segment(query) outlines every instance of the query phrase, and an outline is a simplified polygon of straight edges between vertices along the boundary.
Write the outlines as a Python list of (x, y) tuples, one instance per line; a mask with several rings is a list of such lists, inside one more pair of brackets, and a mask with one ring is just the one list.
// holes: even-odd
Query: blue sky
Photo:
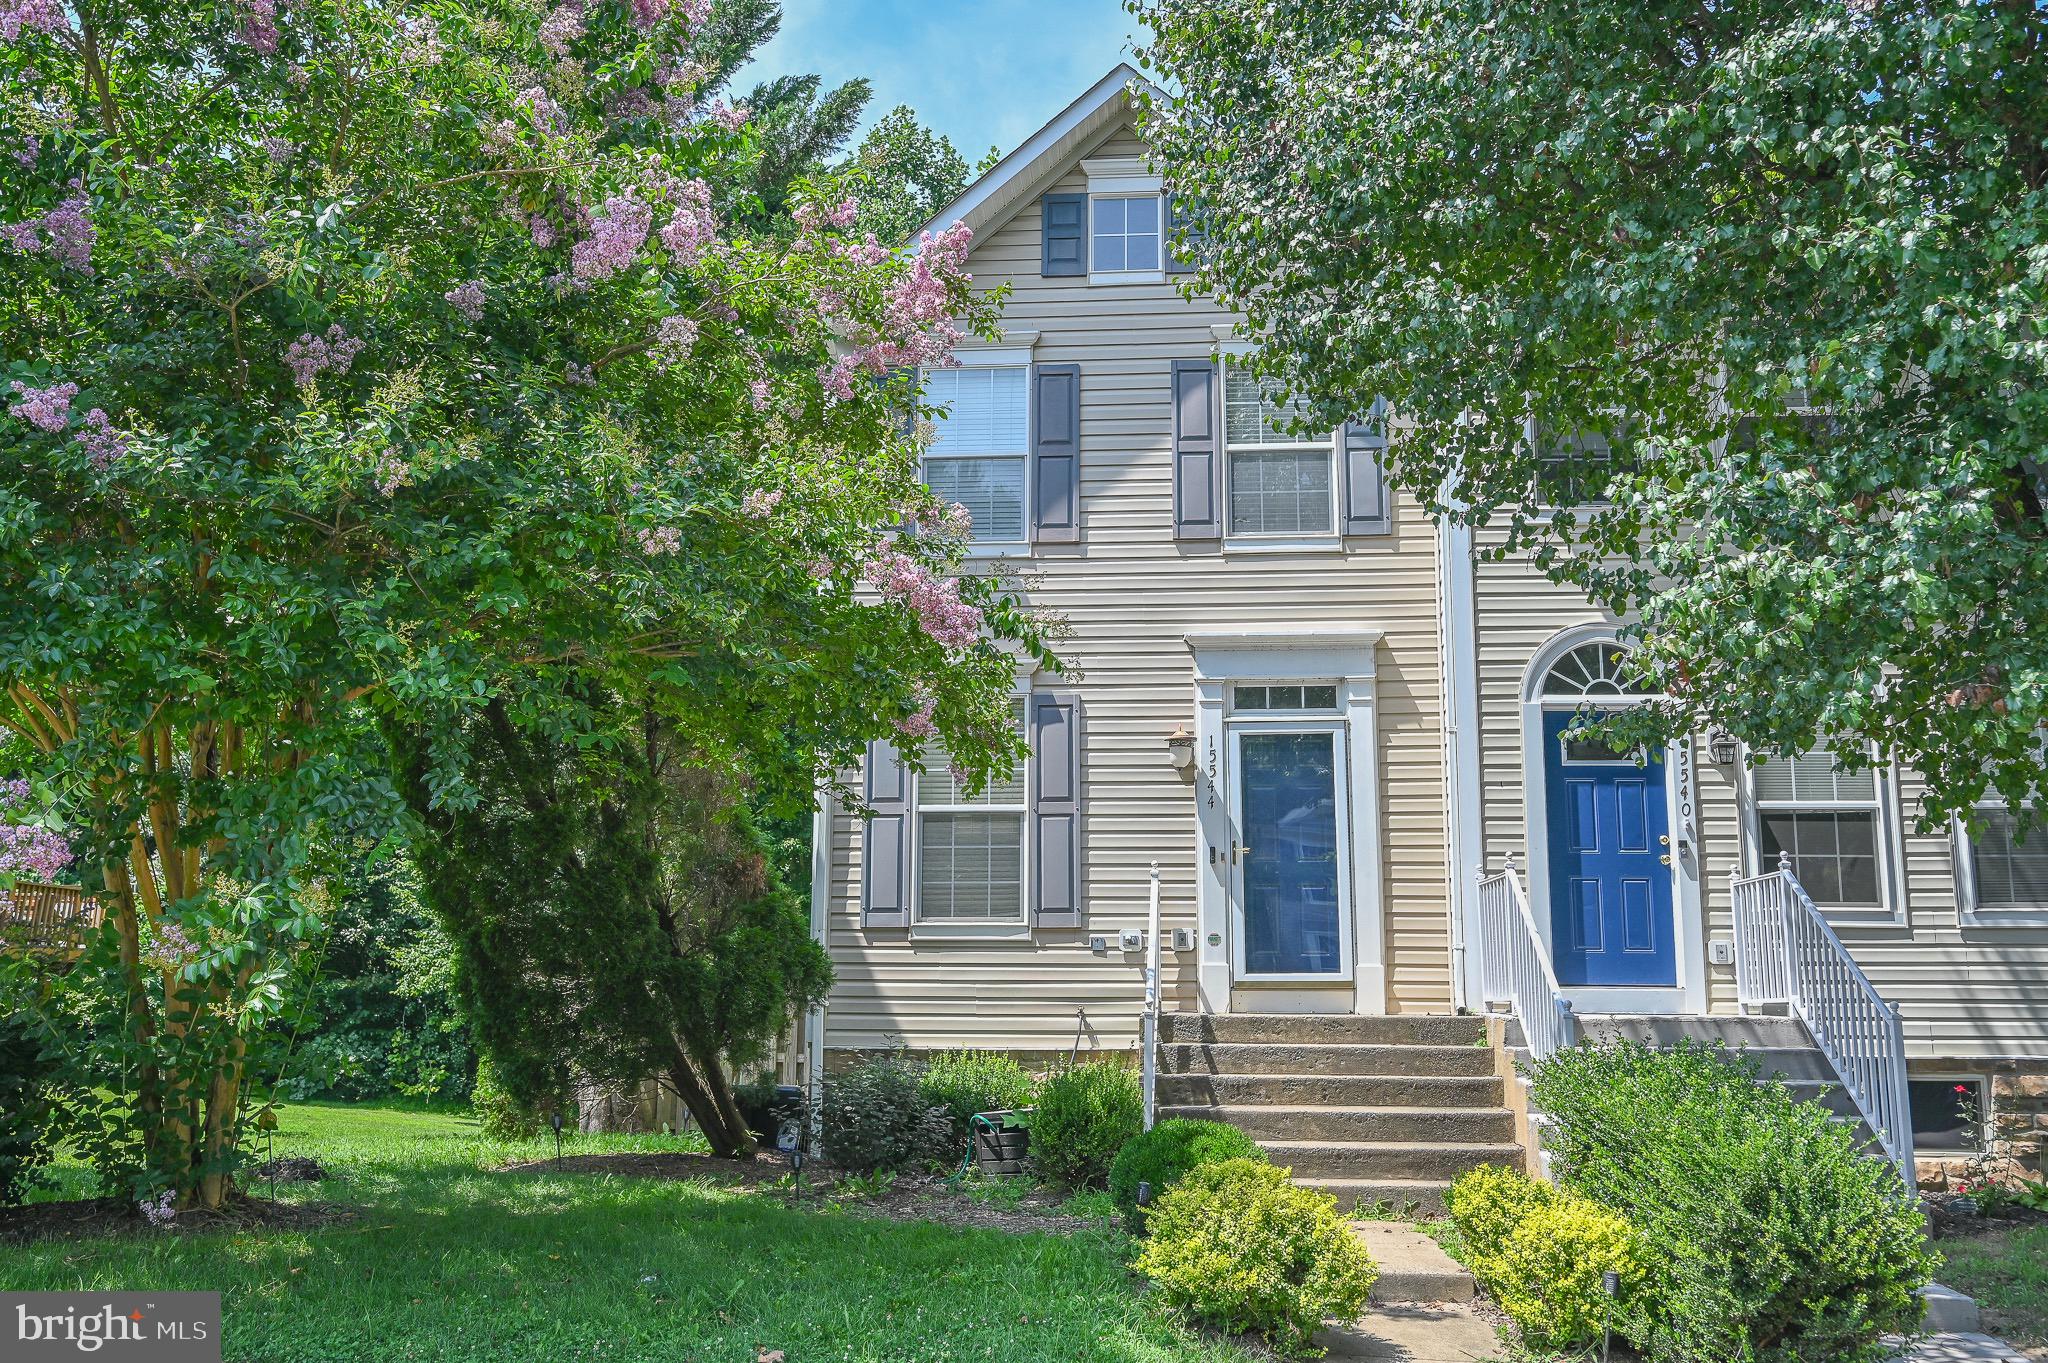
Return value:
[(779, 35), (734, 82), (742, 89), (769, 75), (819, 71), (830, 85), (859, 75), (875, 84), (868, 123), (898, 104), (912, 105), (926, 125), (946, 134), (972, 166), (992, 143), (1008, 152), (1127, 55), (1136, 25), (1116, 0), (930, 0), (905, 4), (894, 0), (783, 0), (784, 19)]

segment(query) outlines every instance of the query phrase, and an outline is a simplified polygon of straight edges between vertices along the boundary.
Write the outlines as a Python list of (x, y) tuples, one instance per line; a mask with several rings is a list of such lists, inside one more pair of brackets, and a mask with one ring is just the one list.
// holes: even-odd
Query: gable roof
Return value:
[(1133, 83), (1156, 93), (1156, 88), (1128, 63), (1119, 64), (933, 216), (921, 230), (937, 231), (956, 220), (965, 222), (978, 238), (1013, 215), (1022, 204), (1034, 198), (1063, 173), (1067, 164), (1094, 145), (1121, 122), (1132, 105), (1127, 92)]

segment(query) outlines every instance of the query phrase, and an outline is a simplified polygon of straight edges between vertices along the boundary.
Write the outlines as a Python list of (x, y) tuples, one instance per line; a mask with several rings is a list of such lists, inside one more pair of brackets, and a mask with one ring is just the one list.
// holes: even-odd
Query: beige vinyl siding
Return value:
[[(1233, 319), (1211, 304), (1184, 301), (1171, 283), (1092, 286), (1083, 278), (1040, 278), (1040, 223), (1035, 199), (1015, 218), (977, 241), (970, 267), (981, 286), (1012, 285), (1003, 325), (1039, 333), (1033, 360), (1081, 366), (1080, 544), (1041, 546), (1031, 559), (1032, 603), (1062, 616), (1069, 635), (1056, 650), (1081, 673), (1075, 688), (1083, 700), (1084, 928), (1004, 941), (935, 940), (897, 930), (864, 933), (859, 923), (859, 821), (843, 813), (834, 819), (827, 939), (837, 976), (826, 1019), (827, 1048), (979, 1046), (1038, 1051), (1066, 1050), (1083, 1009), (1082, 1048), (1126, 1049), (1136, 1043), (1142, 960), (1114, 949), (1116, 931), (1145, 925), (1149, 862), (1162, 866), (1165, 928), (1196, 928), (1196, 835), (1194, 787), (1172, 767), (1163, 740), (1178, 722), (1194, 728), (1194, 688), (1187, 632), (1307, 621), (1382, 630), (1375, 689), (1382, 902), (1390, 1011), (1448, 1011), (1449, 959), (1439, 706), (1435, 533), (1414, 502), (1397, 503), (1394, 535), (1348, 541), (1342, 552), (1252, 554), (1179, 544), (1172, 535), (1170, 364), (1212, 352), (1212, 326)], [(1197, 952), (1163, 956), (1168, 1008), (1196, 1009)], [(1139, 154), (1138, 141), (1124, 133), (1088, 155)], [(1054, 188), (1081, 193), (1086, 182), (1077, 169)], [(1086, 937), (1108, 933), (1109, 954), (1092, 954)]]
[[(1957, 910), (1951, 838), (1915, 832), (1924, 782), (1910, 771), (1900, 780), (1898, 845), (1903, 855), (1907, 910), (1897, 926), (1844, 927), (1840, 935), (1881, 995), (1901, 1008), (1909, 1055), (1917, 1059), (2048, 1055), (2048, 929), (1963, 929)], [(1567, 627), (1610, 620), (1573, 589), (1551, 583), (1524, 560), (1479, 561), (1473, 567), (1482, 742), (1483, 826), (1487, 867), (1496, 870), (1509, 851), (1527, 866), (1521, 696), (1530, 659), (1545, 643)], [(1748, 822), (1739, 797), (1739, 772), (1708, 763), (1703, 740), (1693, 745), (1702, 861), (1701, 909), (1708, 941), (1732, 939), (1729, 885), (1743, 874)], [(1709, 1010), (1730, 1013), (1737, 1007), (1733, 969), (1707, 965)], [(1532, 909), (1547, 913), (1547, 893), (1531, 885)], [(1481, 548), (1500, 541), (1481, 533)]]

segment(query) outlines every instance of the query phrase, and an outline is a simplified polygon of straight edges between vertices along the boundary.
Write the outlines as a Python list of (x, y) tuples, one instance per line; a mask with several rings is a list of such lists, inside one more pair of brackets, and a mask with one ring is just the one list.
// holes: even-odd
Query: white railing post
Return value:
[(1857, 1111), (1899, 1173), (1910, 1196), (1917, 1190), (1902, 1022), (1897, 1007), (1878, 992), (1796, 878), (1789, 853), (1780, 853), (1777, 869), (1732, 886), (1739, 1002), (1744, 1008), (1783, 1003), (1803, 1022), (1817, 1047), (1825, 1055)]
[(1161, 999), (1160, 958), (1161, 881), (1159, 865), (1156, 860), (1150, 863), (1148, 928), (1146, 938), (1145, 999), (1141, 1022), (1141, 1060), (1144, 1128), (1150, 1131), (1156, 1119), (1157, 1040)]
[(1481, 875), (1479, 889), (1483, 983), (1487, 1004), (1505, 1003), (1521, 1023), (1532, 1058), (1539, 1061), (1574, 1044), (1576, 1028), (1573, 1013), (1554, 974), (1511, 854), (1502, 872), (1492, 876)]

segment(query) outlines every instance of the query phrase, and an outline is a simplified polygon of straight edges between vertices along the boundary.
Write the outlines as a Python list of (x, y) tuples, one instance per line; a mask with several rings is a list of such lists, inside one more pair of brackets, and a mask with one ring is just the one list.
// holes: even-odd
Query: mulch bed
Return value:
[[(902, 1175), (878, 1192), (840, 1196), (841, 1171), (808, 1163), (803, 1172), (803, 1206), (829, 1201), (849, 1211), (900, 1221), (928, 1221), (955, 1227), (999, 1230), (1011, 1233), (1070, 1233), (1091, 1228), (1099, 1223), (1060, 1212), (1060, 1197), (1035, 1186), (1011, 1207), (968, 1195), (938, 1176)], [(786, 1156), (765, 1151), (749, 1159), (730, 1159), (700, 1154), (670, 1153), (591, 1154), (516, 1163), (504, 1166), (504, 1172), (601, 1174), (686, 1181), (703, 1179), (751, 1189), (782, 1179), (790, 1173)]]
[(1935, 1238), (1962, 1239), (1987, 1237), (2048, 1223), (2048, 1211), (2015, 1204), (2000, 1207), (1995, 1212), (1960, 1215), (1951, 1209), (1957, 1194), (1930, 1194), (1925, 1197)]
[(167, 1226), (151, 1226), (134, 1204), (110, 1198), (47, 1202), (0, 1210), (0, 1242), (21, 1244), (54, 1239), (65, 1240), (111, 1236), (180, 1234), (244, 1230), (295, 1230), (321, 1228), (354, 1221), (358, 1212), (336, 1204), (274, 1202), (266, 1198), (244, 1195), (219, 1211), (189, 1210), (178, 1213)]
[[(754, 1188), (789, 1174), (788, 1158), (765, 1150), (750, 1158), (724, 1158), (704, 1154), (667, 1152), (569, 1155), (556, 1162), (553, 1158), (517, 1162), (501, 1166), (501, 1172), (541, 1174), (558, 1173), (599, 1174), (684, 1181), (704, 1179)], [(807, 1194), (815, 1182), (826, 1183), (836, 1178), (832, 1171), (808, 1164), (803, 1172)]]

